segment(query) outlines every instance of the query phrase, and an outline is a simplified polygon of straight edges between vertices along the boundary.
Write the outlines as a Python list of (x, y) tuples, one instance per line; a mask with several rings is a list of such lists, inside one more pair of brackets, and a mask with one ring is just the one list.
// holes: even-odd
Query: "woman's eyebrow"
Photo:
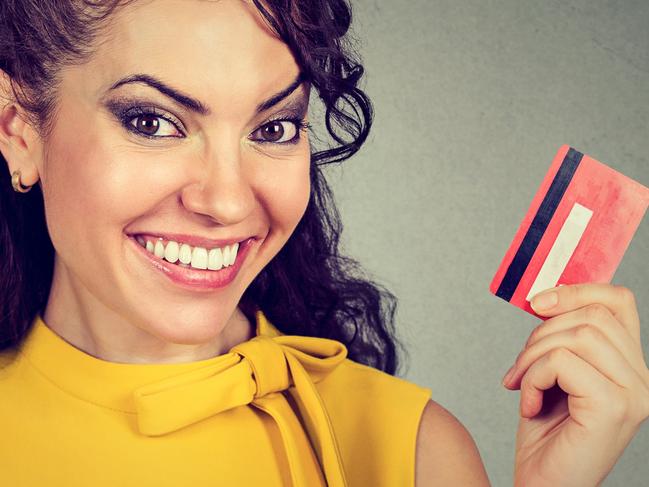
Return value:
[[(171, 98), (181, 105), (196, 113), (203, 115), (208, 115), (212, 112), (209, 107), (200, 101), (166, 84), (156, 77), (146, 74), (139, 73), (127, 76), (115, 82), (106, 92), (113, 90), (124, 84), (133, 83), (144, 83), (156, 89), (165, 95)], [(287, 97), (292, 93), (304, 82), (305, 78), (304, 74), (301, 70), (295, 79), (291, 84), (258, 105), (255, 112), (257, 114), (269, 109)]]

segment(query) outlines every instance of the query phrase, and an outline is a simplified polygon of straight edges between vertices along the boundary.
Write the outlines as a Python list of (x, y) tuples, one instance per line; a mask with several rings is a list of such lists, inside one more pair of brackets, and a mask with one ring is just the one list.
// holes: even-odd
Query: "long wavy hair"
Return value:
[[(401, 365), (399, 355), (406, 351), (395, 335), (394, 322), (397, 298), (384, 287), (373, 281), (355, 260), (340, 254), (339, 239), (343, 228), (333, 195), (320, 168), (328, 164), (340, 163), (355, 154), (367, 138), (373, 120), (373, 108), (369, 98), (358, 86), (364, 70), (357, 53), (352, 49), (349, 31), (352, 19), (351, 5), (345, 0), (253, 0), (254, 4), (275, 32), (288, 46), (324, 105), (324, 124), (333, 144), (311, 154), (311, 194), (305, 214), (284, 246), (246, 289), (238, 305), (253, 323), (255, 310), (259, 309), (284, 333), (336, 339), (347, 346), (349, 359), (395, 375)], [(45, 141), (51, 131), (56, 109), (57, 74), (63, 66), (83, 63), (93, 52), (93, 41), (110, 25), (110, 15), (117, 9), (136, 0), (1, 0), (0, 5), (0, 69), (8, 73), (14, 98), (24, 109), (28, 120)], [(5, 159), (0, 155), (5, 164), (0, 172), (0, 261), (3, 267), (0, 273), (0, 350), (14, 346), (24, 338), (36, 314), (44, 310), (52, 284), (54, 251), (46, 226), (42, 192), (39, 183), (28, 193), (17, 193), (12, 189)]]

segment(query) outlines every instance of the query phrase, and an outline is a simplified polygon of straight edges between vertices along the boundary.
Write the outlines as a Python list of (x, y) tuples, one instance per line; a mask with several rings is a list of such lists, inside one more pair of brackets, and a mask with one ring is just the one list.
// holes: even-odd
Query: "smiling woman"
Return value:
[[(357, 86), (364, 70), (345, 43), (352, 12), (345, 1), (141, 0), (4, 0), (0, 5), (0, 149), (5, 170), (0, 172), (0, 433), (1, 482), (14, 487), (40, 485), (197, 485), (396, 486), (428, 484), (462, 459), (464, 467), (454, 478), (486, 480), (474, 443), (456, 419), (429, 400), (431, 390), (394, 376), (399, 366), (393, 320), (396, 303), (393, 294), (366, 278), (356, 262), (339, 254), (340, 220), (321, 167), (350, 158), (364, 143), (372, 122), (371, 102)], [(312, 86), (326, 108), (324, 124), (334, 144), (321, 151), (311, 151), (307, 114)], [(458, 451), (454, 461), (439, 448)]]

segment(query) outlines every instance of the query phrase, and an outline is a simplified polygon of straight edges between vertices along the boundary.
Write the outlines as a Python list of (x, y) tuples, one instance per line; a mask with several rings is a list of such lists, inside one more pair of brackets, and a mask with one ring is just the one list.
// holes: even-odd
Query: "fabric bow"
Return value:
[[(323, 402), (314, 385), (334, 370), (347, 357), (347, 350), (343, 343), (330, 339), (292, 335), (283, 335), (267, 322), (258, 310), (259, 335), (235, 346), (216, 363), (140, 387), (134, 391), (138, 425), (141, 434), (153, 436), (169, 433), (234, 407), (251, 404), (269, 414), (277, 423), (287, 454), (294, 486), (313, 485), (313, 478), (319, 478), (322, 485), (333, 487), (347, 486), (340, 454), (332, 426)], [(305, 437), (303, 428), (282, 391), (290, 393), (298, 407), (309, 437)], [(311, 460), (305, 461), (305, 452)]]

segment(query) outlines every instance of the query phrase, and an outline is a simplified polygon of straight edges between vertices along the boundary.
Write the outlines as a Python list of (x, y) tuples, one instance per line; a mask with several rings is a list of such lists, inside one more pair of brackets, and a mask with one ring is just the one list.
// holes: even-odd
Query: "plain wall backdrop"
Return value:
[[(536, 0), (352, 0), (354, 35), (367, 72), (361, 84), (375, 104), (376, 116), (371, 135), (360, 152), (340, 166), (326, 170), (344, 220), (343, 251), (361, 262), (371, 275), (398, 296), (397, 328), (410, 353), (409, 368), (402, 377), (433, 389), (433, 398), (454, 413), (473, 434), (494, 487), (512, 485), (519, 393), (501, 387), (502, 377), (539, 321), (487, 292), (491, 280), (558, 148), (566, 143), (649, 187), (649, 2), (645, 0)], [(649, 357), (649, 216), (645, 216), (612, 282), (632, 288), (639, 304), (645, 354)], [(649, 424), (645, 423), (603, 485), (628, 487), (649, 485)]]

